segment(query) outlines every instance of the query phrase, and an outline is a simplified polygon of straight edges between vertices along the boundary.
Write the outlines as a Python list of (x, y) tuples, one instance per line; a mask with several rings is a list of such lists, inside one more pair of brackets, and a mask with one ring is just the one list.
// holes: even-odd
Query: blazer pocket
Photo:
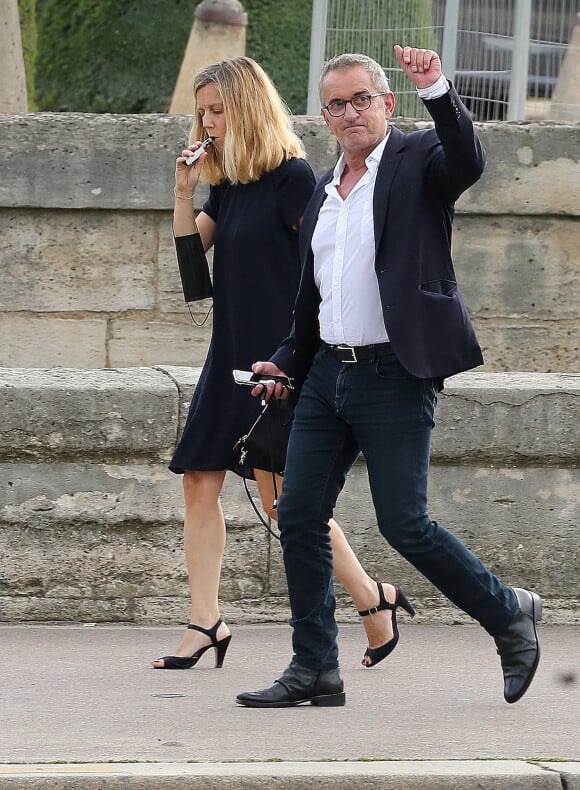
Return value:
[(457, 282), (455, 281), (441, 279), (443, 280), (434, 280), (421, 283), (420, 287), (421, 291), (428, 295), (449, 297), (453, 297), (456, 293), (457, 289)]

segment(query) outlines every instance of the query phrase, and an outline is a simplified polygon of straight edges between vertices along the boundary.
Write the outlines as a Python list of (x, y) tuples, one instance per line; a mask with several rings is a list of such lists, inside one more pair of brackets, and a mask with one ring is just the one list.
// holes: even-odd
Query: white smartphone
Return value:
[(292, 380), (285, 376), (280, 376), (264, 373), (254, 373), (251, 371), (233, 370), (233, 374), (234, 380), (237, 384), (255, 387), (259, 383), (265, 384), (271, 381), (276, 383), (279, 382), (283, 384), (286, 388), (290, 390), (293, 388), (293, 384)]
[(213, 143), (214, 139), (210, 136), (205, 139), (202, 144), (198, 149), (185, 159), (186, 166), (189, 166), (199, 159), (209, 145)]

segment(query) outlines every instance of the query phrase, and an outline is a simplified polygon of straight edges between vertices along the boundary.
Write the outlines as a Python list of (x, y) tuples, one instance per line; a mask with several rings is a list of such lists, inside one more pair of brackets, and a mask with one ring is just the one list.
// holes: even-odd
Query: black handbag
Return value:
[(283, 476), (285, 466), (288, 442), (294, 414), (294, 405), (292, 397), (282, 400), (272, 398), (266, 402), (257, 418), (248, 431), (234, 445), (232, 462), (229, 468), (242, 478), (247, 496), (258, 518), (269, 533), (279, 541), (279, 536), (271, 529), (270, 520), (266, 521), (258, 509), (248, 488), (247, 479), (255, 480), (254, 469), (269, 471), (272, 475), (274, 502), (272, 507), (276, 508), (278, 497), (277, 475)]
[(282, 476), (284, 472), (288, 442), (294, 414), (294, 403), (290, 397), (283, 400), (270, 399), (263, 407), (257, 418), (246, 434), (239, 438), (233, 449), (233, 458), (230, 469), (245, 479), (255, 479), (254, 469), (265, 470)]

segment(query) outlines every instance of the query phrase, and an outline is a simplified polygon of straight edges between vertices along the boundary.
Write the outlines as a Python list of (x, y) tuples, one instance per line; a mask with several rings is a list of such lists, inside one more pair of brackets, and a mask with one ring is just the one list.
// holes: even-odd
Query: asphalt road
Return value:
[(309, 705), (279, 710), (246, 709), (233, 703), (237, 692), (271, 685), (290, 659), (290, 629), (286, 626), (232, 626), (233, 639), (222, 670), (213, 669), (213, 651), (208, 651), (197, 667), (182, 672), (150, 669), (149, 660), (168, 653), (179, 637), (180, 629), (125, 626), (0, 626), (1, 659), (0, 680), (0, 763), (147, 761), (165, 763), (247, 761), (303, 761), (537, 759), (580, 760), (580, 628), (573, 626), (540, 626), (542, 661), (531, 688), (520, 702), (510, 706), (503, 701), (501, 670), (492, 640), (477, 626), (412, 626), (401, 617), (399, 646), (388, 659), (369, 671), (359, 666), (365, 644), (361, 625), (340, 627), (341, 667), (348, 701), (344, 708), (317, 708)]

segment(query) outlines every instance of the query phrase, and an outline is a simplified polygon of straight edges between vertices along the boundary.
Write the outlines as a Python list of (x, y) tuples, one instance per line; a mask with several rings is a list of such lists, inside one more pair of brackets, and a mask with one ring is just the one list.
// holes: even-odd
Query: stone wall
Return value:
[[(0, 306), (0, 487), (5, 494), (0, 504), (0, 621), (68, 620), (149, 623), (183, 622), (188, 616), (187, 588), (182, 548), (182, 499), (180, 479), (166, 471), (207, 349), (211, 326), (193, 327), (181, 295), (170, 227), (174, 159), (188, 135), (190, 120), (187, 116), (133, 116), (26, 114), (0, 116), (0, 262), (3, 272)], [(458, 274), (487, 358), (484, 369), (448, 380), (439, 408), (430, 484), (430, 513), (464, 539), (505, 581), (540, 590), (547, 600), (547, 619), (553, 623), (578, 621), (578, 435), (575, 415), (580, 379), (576, 376), (579, 339), (579, 126), (562, 124), (484, 124), (479, 129), (490, 158), (487, 173), (458, 203), (453, 244)], [(257, 521), (238, 478), (229, 475), (222, 498), (229, 532), (221, 590), (224, 614), (233, 621), (282, 621), (289, 617), (280, 549)], [(420, 621), (466, 621), (424, 579), (386, 547), (376, 530), (363, 462), (356, 463), (336, 510), (358, 555), (373, 576), (403, 583), (420, 608)], [(302, 118), (295, 121), (318, 175), (335, 163), (336, 144), (320, 119)], [(355, 616), (342, 594), (340, 619)], [(425, 124), (400, 122), (406, 131)]]
[[(182, 481), (165, 467), (180, 433), (200, 369), (161, 366), (110, 370), (0, 369), (0, 489), (5, 494), (0, 502), (0, 621), (92, 621), (149, 623), (183, 623), (188, 617), (188, 592), (182, 548)], [(546, 621), (562, 623), (578, 622), (578, 555), (579, 449), (573, 416), (580, 396), (580, 377), (562, 374), (514, 374), (470, 373), (450, 378), (441, 397), (433, 447), (430, 486), (430, 514), (458, 534), (506, 582), (539, 590), (546, 601)], [(228, 533), (220, 593), (223, 614), (233, 622), (285, 621), (289, 615), (280, 547), (258, 522), (239, 479), (229, 474), (222, 499)], [(419, 622), (465, 622), (467, 618), (438, 594), (430, 584), (387, 546), (376, 528), (363, 461), (353, 467), (336, 513), (361, 561), (375, 578), (402, 583), (419, 609)], [(340, 620), (356, 617), (343, 592), (340, 599)]]
[[(120, 116), (42, 113), (0, 116), (0, 263), (3, 275), (0, 293), (0, 366), (30, 368), (59, 366), (93, 368), (162, 365), (202, 365), (211, 329), (211, 318), (203, 329), (193, 326), (181, 295), (170, 227), (174, 159), (189, 134), (190, 117), (159, 115)], [(580, 176), (578, 124), (482, 124), (479, 129), (488, 153), (489, 165), (483, 179), (458, 202), (453, 246), (460, 282), (484, 348), (487, 371), (516, 370), (546, 372), (577, 370), (580, 334), (577, 307), (580, 302), (579, 249)], [(333, 164), (337, 154), (335, 142), (320, 119), (298, 118), (295, 123), (318, 175)], [(425, 123), (402, 122), (398, 125), (407, 130)], [(203, 316), (208, 305), (200, 305), (197, 317)], [(200, 190), (198, 204), (202, 203), (207, 190)]]

